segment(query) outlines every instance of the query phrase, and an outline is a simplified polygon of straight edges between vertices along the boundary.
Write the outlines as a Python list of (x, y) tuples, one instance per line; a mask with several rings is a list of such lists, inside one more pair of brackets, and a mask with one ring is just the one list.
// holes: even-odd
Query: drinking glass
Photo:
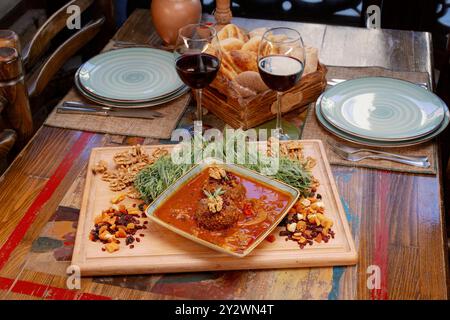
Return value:
[(269, 88), (277, 92), (277, 112), (276, 125), (277, 137), (281, 140), (291, 139), (287, 134), (283, 132), (282, 125), (282, 93), (292, 88), (300, 81), (305, 65), (305, 50), (303, 41), (299, 32), (292, 28), (280, 27), (267, 30), (262, 37), (258, 50), (258, 68), (262, 79)]
[(196, 112), (197, 121), (202, 121), (202, 89), (209, 85), (215, 78), (220, 67), (221, 59), (221, 53), (219, 41), (214, 28), (206, 24), (201, 23), (197, 24), (189, 24), (178, 30), (178, 37), (174, 51), (176, 71), (183, 82), (195, 91), (197, 105)]

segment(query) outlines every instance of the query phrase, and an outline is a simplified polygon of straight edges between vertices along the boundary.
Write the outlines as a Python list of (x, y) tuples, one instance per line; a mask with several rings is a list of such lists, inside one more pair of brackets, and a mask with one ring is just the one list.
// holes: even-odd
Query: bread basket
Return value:
[[(246, 84), (254, 84), (261, 80), (257, 68), (257, 53), (258, 41), (253, 41), (263, 33), (265, 28), (256, 29), (248, 33), (235, 25), (227, 24), (218, 33), (218, 37), (221, 43), (222, 51), (221, 68), (216, 78), (211, 85), (204, 89), (202, 105), (212, 113), (234, 128), (241, 128), (245, 130), (255, 127), (276, 117), (276, 93), (270, 90), (262, 83), (265, 89), (252, 88), (250, 85), (246, 86), (241, 75), (250, 73), (255, 77)], [(317, 49), (307, 47), (305, 73), (300, 82), (290, 90), (284, 93), (282, 98), (283, 114), (306, 106), (316, 100), (326, 87), (326, 78), (327, 68), (319, 62)], [(312, 65), (308, 66), (308, 54), (314, 57)]]

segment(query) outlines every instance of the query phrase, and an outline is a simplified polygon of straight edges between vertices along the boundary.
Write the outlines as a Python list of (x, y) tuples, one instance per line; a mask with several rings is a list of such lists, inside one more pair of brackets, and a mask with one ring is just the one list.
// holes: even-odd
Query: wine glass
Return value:
[(267, 30), (262, 37), (258, 50), (258, 68), (262, 79), (269, 88), (277, 92), (277, 100), (276, 137), (281, 140), (287, 140), (291, 138), (282, 130), (282, 94), (293, 87), (299, 82), (304, 70), (305, 62), (305, 52), (303, 40), (299, 32), (293, 29), (284, 27), (278, 27)]
[(202, 89), (211, 83), (215, 78), (220, 67), (221, 59), (221, 52), (219, 42), (214, 28), (206, 24), (201, 23), (197, 24), (190, 24), (179, 29), (178, 36), (174, 51), (176, 71), (183, 82), (191, 88), (195, 92), (197, 105), (196, 112), (197, 121), (202, 121)]

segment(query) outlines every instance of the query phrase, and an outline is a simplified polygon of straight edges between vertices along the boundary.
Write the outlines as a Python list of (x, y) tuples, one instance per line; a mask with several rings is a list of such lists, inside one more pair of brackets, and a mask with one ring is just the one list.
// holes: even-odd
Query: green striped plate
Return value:
[(350, 80), (338, 84), (326, 91), (323, 95), (321, 105), (322, 115), (328, 122), (340, 130), (352, 135), (362, 138), (383, 141), (401, 141), (425, 136), (437, 129), (445, 118), (445, 103), (433, 93), (413, 83), (396, 79), (380, 77), (369, 77)]
[(169, 96), (178, 90), (184, 85), (176, 73), (173, 54), (165, 51), (151, 48), (137, 47), (133, 48), (126, 48), (109, 51), (96, 56), (82, 65), (78, 71), (79, 82), (83, 89), (91, 94), (91, 95), (103, 100), (119, 102), (145, 102)]
[(111, 101), (107, 101), (96, 97), (92, 95), (88, 92), (83, 89), (79, 82), (77, 77), (75, 77), (75, 85), (80, 93), (89, 100), (95, 103), (106, 106), (110, 107), (119, 108), (144, 108), (158, 106), (164, 103), (166, 103), (176, 99), (180, 97), (189, 91), (189, 87), (184, 85), (178, 90), (171, 95), (163, 98), (145, 102), (133, 102)]
[(335, 127), (331, 124), (323, 117), (321, 109), (321, 102), (322, 96), (320, 96), (316, 102), (315, 107), (315, 114), (319, 123), (328, 131), (333, 134), (347, 141), (366, 146), (379, 147), (400, 147), (416, 145), (430, 140), (434, 138), (444, 131), (450, 122), (450, 113), (447, 107), (445, 105), (444, 119), (440, 126), (436, 130), (425, 136), (408, 140), (398, 141), (380, 141), (362, 138), (349, 134)]

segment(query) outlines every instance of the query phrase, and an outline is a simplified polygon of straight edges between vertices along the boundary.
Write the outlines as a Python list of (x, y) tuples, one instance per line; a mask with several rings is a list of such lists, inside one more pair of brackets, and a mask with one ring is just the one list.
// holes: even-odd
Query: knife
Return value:
[(117, 109), (105, 106), (92, 105), (81, 102), (73, 101), (65, 101), (62, 106), (57, 107), (57, 113), (83, 114), (90, 114), (102, 116), (124, 117), (131, 118), (139, 118), (152, 119), (160, 117), (164, 117), (162, 113), (153, 110), (143, 109)]

